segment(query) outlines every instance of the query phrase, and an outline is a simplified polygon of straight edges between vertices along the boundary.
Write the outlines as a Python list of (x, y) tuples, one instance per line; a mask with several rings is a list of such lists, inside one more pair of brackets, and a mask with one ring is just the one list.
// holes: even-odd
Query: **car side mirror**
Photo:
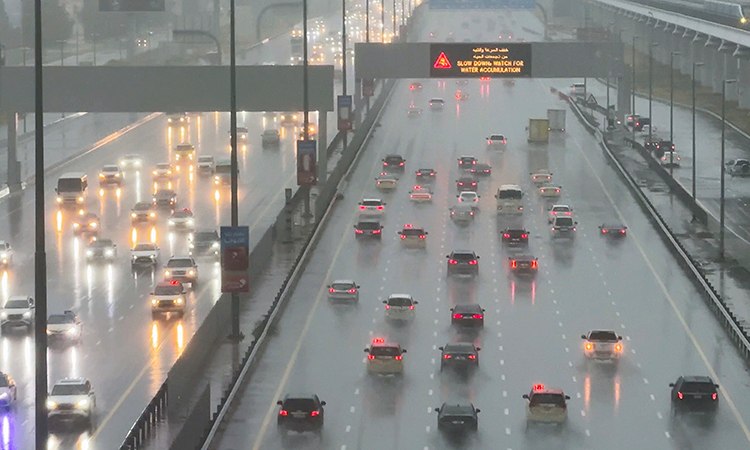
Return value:
[(443, 348), (442, 346), (438, 348), (439, 350), (443, 351), (444, 350), (444, 346)]
[(480, 259), (480, 255), (479, 257), (477, 254), (476, 259)]
[(529, 398), (528, 394), (523, 394), (522, 398), (526, 399), (530, 399)]
[(674, 387), (676, 385), (673, 383), (669, 383), (670, 388), (671, 387)]
[(434, 411), (438, 413), (442, 410), (441, 409), (440, 407), (436, 407), (435, 409), (434, 407)]
[(387, 300), (383, 300), (382, 302), (383, 304), (387, 304)]
[(451, 255), (449, 255), (444, 256), (446, 257), (447, 260), (450, 256)]
[(577, 225), (579, 223), (576, 221), (573, 223)]
[(365, 353), (368, 353), (369, 351), (366, 347), (364, 350)]
[(454, 310), (454, 308), (450, 308), (450, 311), (453, 312)]
[(481, 351), (481, 347), (476, 347), (476, 351), (478, 352)]
[(407, 353), (407, 350), (406, 349), (402, 349), (402, 353)]
[(477, 413), (477, 414), (481, 412), (481, 409), (477, 408), (475, 408), (475, 413)]
[(567, 395), (565, 397), (566, 400), (570, 400), (571, 397)]
[(278, 400), (276, 404), (280, 406), (283, 404), (282, 400)]
[(381, 225), (380, 228), (381, 229), (383, 229), (385, 227)]
[(414, 301), (413, 304), (418, 304), (418, 301)]
[(618, 336), (618, 340), (622, 340), (624, 338), (622, 336)]
[(321, 406), (325, 406), (326, 404), (326, 402), (324, 401), (322, 401), (320, 402)]
[(362, 286), (357, 285), (356, 288), (358, 289)]
[(92, 388), (92, 391), (91, 389), (88, 395), (91, 396), (95, 396), (95, 392)]
[(33, 299), (29, 299), (29, 304), (32, 308), (34, 305), (34, 301)]
[(719, 385), (718, 384), (714, 384), (715, 389), (716, 388), (719, 388)]

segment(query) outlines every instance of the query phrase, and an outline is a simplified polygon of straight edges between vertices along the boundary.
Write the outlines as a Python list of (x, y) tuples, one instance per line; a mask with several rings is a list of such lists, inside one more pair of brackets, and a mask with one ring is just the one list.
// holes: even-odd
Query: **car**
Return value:
[(387, 170), (393, 169), (396, 170), (404, 170), (406, 160), (402, 156), (395, 154), (390, 154), (382, 159), (383, 167)]
[(328, 299), (332, 301), (359, 302), (359, 292), (360, 286), (356, 284), (353, 280), (334, 280), (328, 287)]
[(584, 356), (588, 359), (613, 361), (615, 362), (621, 358), (623, 354), (622, 337), (617, 335), (614, 331), (608, 330), (593, 330), (581, 336), (584, 341)]
[(531, 177), (533, 183), (539, 185), (551, 182), (552, 178), (552, 173), (545, 169), (542, 169), (535, 172), (530, 173)]
[(143, 267), (154, 268), (157, 266), (160, 255), (160, 249), (156, 244), (148, 242), (141, 242), (143, 243), (138, 243), (130, 250), (131, 267), (135, 269)]
[(129, 169), (140, 169), (143, 165), (143, 161), (139, 154), (126, 154), (118, 161), (118, 165), (124, 170)]
[(584, 83), (574, 83), (570, 88), (570, 95), (577, 96), (584, 96), (586, 92), (586, 84)]
[(538, 259), (532, 255), (528, 254), (522, 254), (509, 257), (508, 258), (510, 269), (513, 274), (517, 276), (534, 276), (538, 271)]
[(97, 239), (88, 244), (86, 251), (86, 257), (87, 261), (102, 261), (112, 262), (117, 256), (117, 247), (111, 239)]
[(461, 156), (458, 160), (458, 165), (459, 169), (470, 170), (472, 166), (476, 165), (478, 161), (476, 157), (470, 156)]
[(568, 238), (572, 239), (575, 237), (576, 227), (577, 222), (572, 219), (574, 218), (565, 216), (566, 217), (557, 216), (554, 220), (551, 229), (551, 234), (553, 239), (560, 238)]
[(443, 99), (439, 98), (434, 98), (429, 101), (429, 105), (431, 110), (442, 110), (444, 106), (445, 103)]
[(355, 231), (355, 238), (366, 237), (373, 237), (381, 240), (383, 226), (382, 226), (379, 218), (370, 216), (363, 216), (361, 215), (354, 227)]
[(416, 184), (409, 192), (409, 196), (411, 201), (418, 202), (431, 202), (433, 193), (429, 187), (421, 186)]
[(179, 163), (186, 162), (192, 162), (195, 158), (195, 146), (189, 143), (180, 143), (175, 146), (173, 154), (174, 156), (174, 160)]
[(178, 113), (171, 113), (167, 114), (167, 121), (170, 126), (186, 126), (189, 122), (189, 115), (185, 112), (180, 112)]
[[(308, 136), (309, 139), (315, 139), (316, 133), (316, 127), (314, 123), (310, 122), (308, 122), (308, 127), (309, 131)], [(305, 140), (305, 135), (304, 131), (305, 129), (304, 125), (302, 126), (301, 126), (299, 131), (298, 138), (300, 140)]]
[(13, 260), (13, 250), (9, 242), (5, 241), (0, 241), (0, 267), (8, 268), (12, 264)]
[(463, 223), (473, 221), (474, 217), (474, 213), (472, 205), (463, 203), (460, 203), (450, 208), (451, 218), (454, 222)]
[(477, 163), (477, 164), (473, 166), (470, 170), (471, 174), (482, 175), (490, 175), (491, 173), (491, 166), (485, 163)]
[(159, 189), (152, 198), (152, 202), (155, 207), (166, 207), (171, 208), (175, 206), (177, 201), (177, 195), (175, 191), (171, 189)]
[(553, 388), (548, 388), (541, 384), (536, 384), (532, 388), (529, 394), (524, 394), (522, 397), (528, 401), (526, 408), (527, 416), (527, 427), (537, 423), (542, 423), (565, 424), (567, 421), (567, 402), (570, 398), (561, 389)]
[(468, 432), (476, 432), (478, 428), (478, 414), (481, 410), (477, 408), (471, 403), (452, 403), (450, 404), (446, 402), (434, 409), (438, 414), (438, 430), (443, 433), (450, 434), (464, 434)]
[(188, 282), (194, 285), (197, 281), (198, 277), (198, 268), (197, 264), (193, 258), (189, 256), (172, 256), (165, 266), (163, 275), (165, 280), (177, 280), (184, 283)]
[(148, 40), (144, 38), (137, 38), (136, 41), (136, 46), (140, 48), (144, 48), (148, 47)]
[(706, 376), (680, 376), (674, 383), (670, 383), (671, 391), (671, 409), (673, 414), (677, 415), (687, 413), (707, 413), (712, 414), (717, 412), (719, 403), (718, 392), (719, 385), (714, 383), (710, 377)]
[(465, 204), (470, 205), (473, 211), (479, 208), (479, 200), (481, 197), (474, 191), (463, 191), (457, 196), (457, 200), (459, 204)]
[(661, 139), (656, 142), (654, 150), (660, 153), (666, 152), (675, 151), (675, 145), (672, 141), (668, 140)]
[[(645, 126), (645, 134), (648, 134), (648, 131), (651, 126), (651, 119), (647, 117), (642, 117), (638, 116), (636, 120), (634, 121), (632, 126), (636, 131), (640, 132), (644, 131)], [(657, 129), (653, 128), (652, 133)]]
[(560, 204), (554, 204), (549, 209), (549, 213), (548, 222), (549, 224), (553, 223), (555, 217), (560, 216), (572, 216), (573, 212), (572, 208), (568, 205)]
[(325, 401), (321, 401), (317, 395), (311, 394), (293, 394), (286, 395), (284, 399), (277, 402), (280, 408), (277, 417), (277, 427), (280, 434), (284, 435), (291, 431), (296, 433), (311, 432), (318, 434), (322, 431), (324, 424), (324, 411)]
[(383, 191), (389, 191), (397, 188), (398, 181), (398, 177), (391, 173), (385, 172), (381, 172), (376, 179), (376, 189)]
[(186, 308), (186, 290), (183, 284), (177, 280), (172, 280), (168, 281), (163, 281), (158, 283), (150, 295), (150, 304), (153, 317), (166, 313), (176, 313), (180, 317), (184, 316)]
[(51, 425), (61, 422), (73, 422), (80, 421), (86, 423), (89, 428), (93, 428), (95, 423), (95, 417), (96, 399), (94, 391), (89, 380), (82, 378), (65, 378), (55, 383), (47, 398), (47, 413), (48, 423)]
[(503, 82), (504, 85), (510, 87), (511, 87), (515, 86), (515, 80), (513, 79), (504, 79)]
[(100, 218), (95, 214), (90, 212), (86, 213), (82, 209), (73, 219), (72, 223), (74, 235), (89, 235), (97, 237), (101, 228)]
[(298, 123), (302, 115), (295, 112), (282, 112), (279, 117), (280, 123), (283, 125), (294, 125)]
[(168, 228), (176, 230), (184, 230), (191, 231), (195, 229), (195, 219), (193, 213), (190, 208), (184, 208), (178, 211), (174, 211), (168, 221)]
[(398, 232), (401, 241), (404, 246), (408, 248), (426, 248), (426, 238), (429, 233), (420, 227), (415, 227), (411, 224), (405, 224), (402, 230)]
[(46, 331), (47, 337), (50, 342), (55, 341), (62, 341), (80, 343), (82, 335), (82, 323), (77, 314), (70, 310), (66, 310), (61, 314), (51, 314), (48, 319)]
[(413, 299), (411, 295), (407, 294), (391, 294), (387, 300), (383, 300), (386, 320), (395, 321), (410, 321), (414, 319), (415, 315), (415, 306), (419, 303)]
[(447, 266), (447, 275), (450, 276), (454, 274), (462, 274), (477, 275), (479, 270), (479, 256), (474, 252), (470, 250), (455, 250), (445, 257), (448, 259)]
[(152, 171), (152, 176), (155, 181), (160, 180), (173, 180), (174, 170), (170, 163), (158, 163)]
[(457, 181), (456, 179), (456, 185), (459, 192), (464, 191), (472, 191), (476, 192), (478, 188), (478, 183), (474, 177), (474, 176), (469, 173), (469, 174), (461, 176)]
[(736, 176), (745, 177), (750, 176), (750, 160), (744, 159), (731, 159), (725, 163), (725, 172), (731, 176)]
[(458, 343), (450, 343), (438, 348), (441, 352), (441, 361), (440, 368), (441, 372), (447, 369), (451, 369), (455, 370), (464, 371), (478, 368), (479, 364), (479, 352), (482, 348), (476, 347), (472, 342), (460, 342)]
[(190, 256), (220, 256), (220, 236), (216, 230), (204, 229), (206, 230), (199, 230), (190, 237), (188, 244)]
[(663, 167), (679, 167), (681, 164), (681, 158), (677, 152), (673, 151), (667, 151), (661, 156), (660, 161), (660, 165)]
[(8, 328), (21, 327), (25, 327), (27, 332), (31, 330), (34, 325), (35, 308), (34, 299), (27, 295), (18, 295), (14, 296), (10, 296), (0, 312), (0, 330), (4, 333)]
[(99, 173), (100, 186), (106, 186), (114, 184), (114, 185), (121, 186), (123, 177), (122, 171), (118, 165), (106, 165), (102, 167)]
[(376, 198), (364, 198), (359, 204), (360, 215), (373, 215), (380, 216), (384, 214), (385, 210), (386, 203), (380, 199)]
[[(469, 83), (469, 81), (464, 79), (459, 79), (461, 80), (455, 80), (456, 85), (461, 86), (467, 86)], [(471, 42), (471, 40), (464, 40), (464, 42)]]
[(413, 82), (409, 85), (409, 89), (413, 91), (418, 91), (422, 89), (423, 87), (422, 83), (417, 82)]
[(280, 145), (280, 134), (279, 130), (273, 129), (267, 129), (262, 132), (261, 138), (263, 147), (267, 147), (276, 146)]
[(425, 181), (432, 181), (434, 180), (436, 176), (436, 172), (434, 169), (430, 168), (421, 168), (416, 171), (415, 174), (418, 180)]
[(562, 187), (558, 185), (546, 184), (539, 187), (540, 192), (540, 196), (544, 198), (556, 198), (561, 197)]
[(0, 372), (0, 408), (11, 409), (17, 400), (17, 387), (16, 383), (10, 375)]
[(610, 223), (606, 223), (599, 226), (600, 231), (600, 235), (605, 236), (612, 238), (616, 238), (625, 237), (627, 233), (627, 226), (623, 225), (619, 223), (612, 222)]
[(211, 175), (214, 173), (216, 165), (214, 157), (209, 155), (205, 155), (203, 156), (199, 156), (197, 160), (196, 167), (197, 165), (197, 171), (199, 175)]
[(644, 137), (643, 145), (646, 150), (651, 151), (655, 151), (661, 138), (655, 135), (652, 135), (650, 140), (648, 136)]
[(249, 132), (247, 127), (239, 127), (239, 125), (236, 129), (238, 142), (243, 143), (247, 143), (249, 135)]
[(637, 114), (633, 114), (631, 115), (627, 115), (626, 118), (626, 125), (630, 127), (632, 127), (636, 121), (637, 123), (638, 119), (640, 119), (641, 116)]
[(503, 150), (506, 148), (507, 140), (505, 136), (501, 134), (493, 134), (486, 138), (487, 142), (487, 148), (490, 150)]
[(529, 231), (522, 228), (507, 228), (503, 230), (502, 239), (502, 243), (508, 245), (528, 245), (529, 241)]
[(364, 352), (368, 354), (366, 362), (367, 366), (367, 371), (369, 374), (386, 375), (400, 375), (404, 372), (403, 354), (407, 352), (406, 349), (402, 349), (400, 345), (393, 343), (386, 343), (383, 338), (374, 338), (370, 346), (364, 349)]
[(416, 117), (421, 116), (422, 112), (422, 110), (412, 105), (408, 108), (407, 112), (407, 116), (410, 117)]
[(451, 308), (450, 307), (451, 315), (451, 324), (460, 327), (466, 327), (481, 328), (484, 324), (484, 313), (485, 311), (480, 305), (472, 303), (460, 303)]
[(455, 99), (461, 101), (466, 100), (469, 98), (469, 94), (462, 92), (461, 88), (456, 91), (456, 94), (454, 95)]
[(152, 223), (156, 222), (157, 216), (157, 212), (154, 203), (144, 202), (137, 202), (131, 211), (131, 221), (132, 225), (135, 225), (143, 223)]

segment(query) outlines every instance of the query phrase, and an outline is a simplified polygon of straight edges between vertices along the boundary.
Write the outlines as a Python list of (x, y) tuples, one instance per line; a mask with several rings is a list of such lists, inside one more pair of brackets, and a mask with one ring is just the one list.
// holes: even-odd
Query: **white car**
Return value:
[(459, 203), (470, 205), (472, 209), (479, 209), (479, 200), (480, 196), (476, 192), (472, 191), (462, 191), (457, 197)]
[(137, 243), (131, 251), (131, 267), (134, 268), (146, 266), (147, 267), (156, 267), (158, 263), (160, 254), (160, 249), (156, 244), (148, 242)]
[(280, 143), (280, 134), (279, 130), (273, 129), (268, 129), (263, 132), (261, 136), (262, 140), (262, 146), (278, 146)]
[(473, 221), (474, 217), (474, 212), (472, 206), (467, 204), (460, 203), (450, 208), (451, 215), (451, 219), (455, 222), (468, 222)]
[(163, 275), (165, 280), (177, 280), (183, 282), (188, 282), (193, 284), (197, 281), (198, 275), (198, 267), (196, 262), (191, 256), (172, 256), (165, 267)]
[(547, 170), (542, 169), (532, 173), (530, 173), (532, 181), (533, 182), (538, 185), (547, 183), (552, 181), (552, 174)]
[(137, 154), (126, 154), (120, 159), (118, 163), (121, 168), (126, 169), (134, 168), (135, 169), (141, 168), (143, 164), (142, 158)]
[(150, 296), (150, 301), (152, 313), (152, 317), (158, 316), (159, 314), (175, 312), (181, 317), (185, 315), (186, 301), (186, 291), (182, 283), (176, 280), (164, 281), (157, 284)]
[(551, 235), (553, 239), (562, 238), (575, 239), (576, 227), (577, 223), (572, 217), (564, 216), (556, 216), (553, 221), (551, 229)]
[(189, 208), (185, 208), (178, 211), (174, 211), (168, 221), (168, 225), (170, 229), (191, 231), (195, 230), (195, 220), (194, 216), (192, 212)]
[(606, 360), (615, 362), (621, 358), (623, 353), (622, 337), (617, 335), (614, 331), (608, 330), (592, 330), (587, 334), (580, 336), (584, 341), (584, 355), (587, 359)]
[(10, 327), (25, 327), (29, 332), (34, 324), (34, 312), (35, 308), (33, 299), (27, 295), (13, 296), (9, 298), (0, 312), (0, 327), (3, 332)]
[(100, 185), (105, 185), (114, 184), (121, 187), (122, 181), (122, 171), (119, 165), (104, 165), (99, 174)]
[(562, 187), (558, 185), (547, 184), (540, 187), (540, 196), (547, 198), (556, 198), (560, 197), (562, 191)]
[(374, 198), (364, 198), (359, 204), (359, 211), (361, 215), (374, 215), (381, 216), (385, 213), (385, 209), (386, 203), (380, 199)]
[(549, 217), (548, 222), (549, 224), (553, 223), (555, 217), (560, 216), (572, 216), (573, 212), (572, 208), (568, 205), (557, 204), (553, 205), (549, 208)]
[(399, 321), (410, 321), (414, 319), (415, 315), (415, 305), (419, 303), (413, 299), (411, 295), (405, 294), (391, 294), (387, 300), (383, 300), (385, 307), (385, 316), (386, 320)]
[(172, 179), (174, 172), (172, 165), (169, 163), (158, 163), (152, 173), (154, 179)]
[(348, 301), (359, 302), (359, 290), (360, 286), (356, 284), (353, 280), (335, 280), (328, 286), (329, 294), (329, 300), (334, 301)]
[(396, 189), (398, 181), (398, 178), (395, 174), (386, 172), (381, 172), (379, 176), (375, 179), (376, 181), (376, 188), (382, 191), (386, 191)]
[(666, 151), (660, 159), (660, 163), (662, 167), (679, 167), (681, 164), (681, 159), (677, 152), (673, 151)]
[(487, 137), (487, 148), (490, 150), (504, 150), (507, 144), (507, 140), (505, 136), (501, 134), (494, 134)]
[(11, 245), (6, 241), (0, 241), (0, 267), (9, 267), (12, 263), (13, 255), (13, 251)]
[(95, 421), (94, 415), (96, 406), (96, 399), (94, 391), (91, 386), (90, 381), (82, 378), (66, 378), (57, 382), (53, 387), (47, 399), (48, 422), (52, 425), (58, 420), (63, 422), (84, 421), (89, 427), (93, 428)]
[(15, 381), (8, 375), (4, 373), (0, 372), (0, 408), (11, 409), (17, 400), (17, 387)]
[(745, 177), (750, 176), (750, 160), (744, 159), (731, 159), (725, 163), (725, 171), (731, 176), (738, 176)]
[(418, 186), (414, 186), (412, 190), (409, 191), (410, 200), (416, 202), (431, 202), (433, 193), (429, 187)]
[(52, 342), (53, 339), (77, 342), (80, 342), (82, 334), (82, 323), (79, 317), (72, 310), (67, 310), (60, 314), (54, 314), (50, 315), (47, 321), (47, 326), (46, 333), (49, 341)]
[(428, 234), (422, 227), (415, 227), (411, 224), (405, 224), (402, 230), (398, 232), (401, 241), (404, 246), (408, 248), (426, 248), (426, 238)]
[(197, 170), (199, 174), (210, 175), (214, 173), (216, 164), (215, 165), (215, 160), (213, 156), (199, 156), (197, 162)]
[(431, 110), (441, 110), (444, 108), (444, 104), (445, 104), (444, 100), (440, 98), (434, 98), (429, 101), (429, 105)]

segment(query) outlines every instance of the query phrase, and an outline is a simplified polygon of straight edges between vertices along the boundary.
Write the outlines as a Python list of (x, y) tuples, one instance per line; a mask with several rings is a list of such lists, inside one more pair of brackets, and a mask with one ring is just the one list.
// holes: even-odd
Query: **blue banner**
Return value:
[(463, 10), (470, 9), (532, 9), (536, 7), (536, 0), (429, 0), (429, 9)]

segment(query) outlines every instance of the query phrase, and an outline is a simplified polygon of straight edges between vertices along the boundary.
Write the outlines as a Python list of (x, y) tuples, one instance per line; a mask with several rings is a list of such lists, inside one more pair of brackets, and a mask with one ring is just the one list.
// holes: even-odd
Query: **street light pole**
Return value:
[[(674, 92), (674, 82), (673, 84), (674, 73), (673, 64), (674, 56), (680, 56), (682, 52), (674, 51), (670, 53), (670, 144), (674, 142), (673, 126)], [(673, 173), (674, 157), (674, 152), (670, 152), (670, 177)]]
[(721, 175), (720, 182), (720, 237), (719, 260), (723, 262), (725, 255), (725, 128), (726, 120), (725, 116), (726, 88), (727, 84), (736, 83), (737, 79), (725, 79), (722, 84), (722, 102), (721, 115), (722, 119), (721, 134), (721, 154), (720, 171)]
[[(236, 42), (235, 0), (230, 0), (230, 110), (231, 180), (231, 223), (232, 227), (238, 227), (238, 150), (237, 127), (237, 106), (236, 83)], [(240, 330), (240, 301), (238, 293), (234, 292), (231, 295), (232, 325), (230, 339), (240, 341), (244, 337)]]
[(381, 43), (385, 43), (385, 0), (381, 0)]
[(693, 197), (692, 219), (693, 223), (696, 219), (695, 213), (696, 199), (696, 179), (697, 175), (696, 152), (696, 76), (695, 72), (697, 67), (703, 66), (704, 62), (693, 62), (692, 69), (692, 82), (691, 80), (692, 88), (692, 199)]
[(392, 25), (393, 41), (395, 41), (396, 31), (396, 0), (393, 0), (392, 15)]
[(634, 144), (635, 142), (635, 124), (636, 98), (635, 94), (636, 86), (636, 53), (635, 42), (637, 38), (641, 37), (637, 35), (633, 35), (632, 42), (632, 79), (631, 88), (632, 104), (631, 115), (633, 124), (632, 125), (632, 138)]
[(652, 49), (658, 45), (657, 43), (650, 43), (649, 48), (649, 123), (649, 129), (648, 140), (649, 144), (652, 140), (652, 136), (653, 126), (654, 121), (652, 115), (652, 100), (653, 94), (652, 90), (653, 80), (653, 54)]
[(365, 0), (366, 18), (366, 42), (369, 43), (370, 41), (370, 10), (369, 6), (370, 0)]
[[(342, 0), (342, 95), (347, 96), (347, 50), (346, 52), (347, 40), (346, 15), (346, 0)], [(343, 131), (342, 154), (347, 154), (348, 129), (344, 129)]]

